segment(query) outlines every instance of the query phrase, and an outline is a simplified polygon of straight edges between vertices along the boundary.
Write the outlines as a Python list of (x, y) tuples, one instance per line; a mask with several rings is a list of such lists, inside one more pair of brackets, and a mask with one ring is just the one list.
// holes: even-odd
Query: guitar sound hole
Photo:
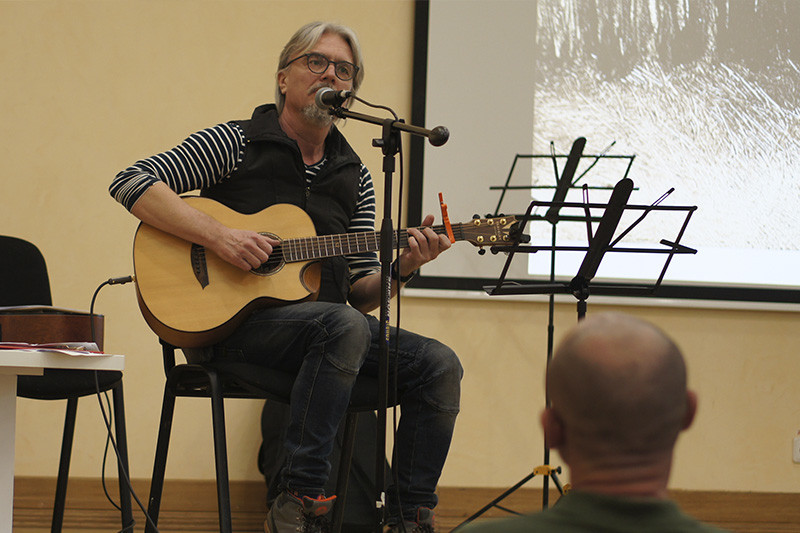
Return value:
[[(264, 276), (273, 274), (279, 271), (285, 263), (283, 255), (283, 249), (280, 245), (275, 246), (267, 261), (260, 266), (251, 270), (252, 273)], [(268, 233), (261, 233), (275, 239), (279, 239), (276, 235)]]

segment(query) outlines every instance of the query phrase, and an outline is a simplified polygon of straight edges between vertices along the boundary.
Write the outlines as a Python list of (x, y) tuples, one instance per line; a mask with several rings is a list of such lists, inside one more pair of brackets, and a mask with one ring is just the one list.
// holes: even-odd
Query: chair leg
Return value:
[(77, 409), (78, 398), (68, 398), (67, 403), (59, 467), (56, 489), (54, 507), (51, 525), (51, 533), (60, 533), (62, 529), (64, 516), (67, 485), (69, 474), (70, 463)]
[(208, 378), (211, 391), (212, 419), (215, 450), (215, 459), (217, 484), (220, 533), (232, 533), (229, 479), (225, 427), (224, 406), (222, 386), (218, 376), (214, 371), (208, 371)]
[(124, 405), (124, 399), (122, 382), (121, 380), (114, 388), (112, 392), (113, 400), (115, 435), (117, 448), (119, 454), (118, 463), (118, 478), (119, 486), (122, 530), (133, 526), (133, 519), (131, 499), (127, 442), (126, 423)]
[(146, 524), (145, 533), (155, 533), (159, 513), (165, 475), (166, 463), (170, 437), (175, 404), (175, 395), (167, 384), (165, 389), (154, 463), (147, 514), (150, 518)]
[(336, 493), (337, 499), (334, 507), (332, 520), (333, 524), (332, 533), (341, 533), (344, 519), (344, 513), (349, 482), (350, 469), (354, 450), (358, 418), (358, 412), (348, 412), (346, 417), (342, 448), (337, 476)]

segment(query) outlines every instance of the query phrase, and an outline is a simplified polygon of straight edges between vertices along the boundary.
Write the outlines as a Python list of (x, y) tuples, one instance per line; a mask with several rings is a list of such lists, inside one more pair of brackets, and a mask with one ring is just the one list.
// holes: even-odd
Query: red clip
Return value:
[(452, 228), (448, 215), (447, 210), (447, 206), (443, 200), (443, 195), (440, 191), (439, 195), (439, 199), (442, 213), (442, 217), (443, 223), (447, 233), (447, 235), (451, 243), (455, 243), (455, 238), (453, 233)]

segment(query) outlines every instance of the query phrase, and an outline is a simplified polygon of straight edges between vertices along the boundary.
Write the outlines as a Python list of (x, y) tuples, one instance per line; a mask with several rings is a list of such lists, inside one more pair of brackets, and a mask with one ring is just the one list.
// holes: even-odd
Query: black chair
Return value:
[[(55, 533), (62, 530), (68, 478), (78, 401), (80, 397), (97, 394), (98, 386), (101, 392), (112, 390), (115, 433), (115, 437), (121, 460), (119, 464), (119, 486), (122, 529), (129, 530), (133, 528), (133, 520), (130, 493), (124, 480), (128, 470), (127, 447), (122, 384), (122, 371), (96, 371), (81, 370), (45, 369), (42, 376), (18, 376), (17, 397), (47, 400), (67, 400), (67, 404), (51, 529)], [(7, 236), (0, 236), (0, 306), (52, 306), (48, 273), (44, 258), (36, 246), (24, 240)], [(90, 341), (90, 338), (58, 339), (59, 331), (47, 331), (44, 338), (6, 338), (0, 330), (0, 340), (22, 342)], [(45, 309), (40, 316), (49, 317)]]
[[(220, 533), (232, 533), (231, 511), (223, 399), (228, 398), (264, 399), (288, 404), (295, 376), (246, 363), (204, 364), (176, 364), (175, 353), (176, 348), (161, 340), (166, 382), (148, 508), (148, 514), (153, 523), (148, 522), (145, 533), (155, 533), (163, 489), (168, 449), (176, 397), (205, 397), (211, 400)], [(339, 533), (342, 529), (348, 484), (359, 413), (377, 410), (378, 386), (377, 379), (359, 376), (352, 392), (346, 419), (336, 487), (337, 500), (333, 512), (332, 521), (334, 533)], [(395, 405), (390, 397), (389, 406)]]

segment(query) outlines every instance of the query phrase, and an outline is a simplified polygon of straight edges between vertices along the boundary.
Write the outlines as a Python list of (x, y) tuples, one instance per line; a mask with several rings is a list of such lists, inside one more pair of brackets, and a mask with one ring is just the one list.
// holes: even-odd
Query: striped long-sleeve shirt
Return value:
[[(208, 187), (229, 178), (242, 160), (247, 144), (243, 131), (234, 123), (224, 123), (192, 134), (179, 145), (172, 149), (139, 161), (119, 173), (109, 187), (109, 193), (129, 211), (146, 190), (159, 180), (179, 194)], [(359, 195), (354, 214), (347, 229), (348, 233), (374, 231), (375, 217), (375, 196), (372, 178), (367, 168), (362, 163), (360, 172)], [(350, 268), (350, 282), (353, 283), (365, 275), (378, 271), (380, 267), (375, 251), (345, 256)], [(306, 180), (310, 184), (325, 164), (324, 160), (319, 163), (306, 166)]]

